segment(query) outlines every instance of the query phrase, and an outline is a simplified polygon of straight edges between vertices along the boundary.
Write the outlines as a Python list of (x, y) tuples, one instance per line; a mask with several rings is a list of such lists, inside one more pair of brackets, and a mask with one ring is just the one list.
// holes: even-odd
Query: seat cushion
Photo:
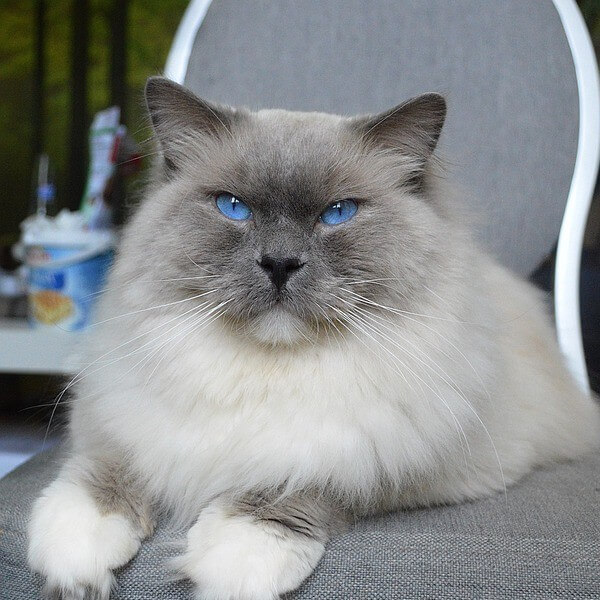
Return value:
[[(460, 505), (402, 512), (360, 522), (351, 531), (331, 541), (318, 568), (298, 591), (287, 596), (290, 600), (355, 599), (495, 599), (600, 599), (600, 452), (577, 461), (537, 471), (503, 494), (484, 500)], [(32, 502), (42, 489), (55, 475), (62, 458), (58, 449), (38, 455), (0, 481), (0, 599), (5, 600), (31, 600), (39, 598), (41, 579), (30, 573), (26, 565), (26, 524)], [(163, 523), (143, 546), (136, 558), (117, 573), (119, 587), (114, 597), (123, 600), (175, 600), (192, 598), (189, 582), (170, 580), (164, 561), (177, 552), (176, 545), (168, 543), (181, 536), (181, 532), (170, 531)]]

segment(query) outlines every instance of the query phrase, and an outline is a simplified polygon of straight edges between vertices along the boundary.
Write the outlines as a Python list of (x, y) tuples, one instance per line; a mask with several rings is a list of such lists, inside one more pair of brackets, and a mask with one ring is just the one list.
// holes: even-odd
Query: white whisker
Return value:
[[(117, 350), (143, 337), (148, 335), (157, 329), (161, 328), (186, 315), (191, 312), (201, 310), (208, 303), (204, 303), (199, 306), (195, 306), (180, 315), (176, 315), (165, 322), (160, 324), (148, 331), (143, 332), (122, 343), (101, 355), (78, 372), (67, 384), (57, 397), (52, 411), (44, 439), (44, 445), (48, 434), (49, 429), (57, 409), (67, 391), (84, 378), (86, 378), (100, 370), (125, 358), (130, 355), (138, 352), (152, 342), (152, 339), (127, 355), (121, 356), (104, 363), (96, 369), (88, 370), (103, 359)], [(180, 322), (159, 336), (165, 335), (180, 324)], [(187, 321), (187, 318), (182, 321)]]
[[(460, 422), (448, 404), (443, 398), (439, 392), (435, 390), (412, 369), (372, 335), (351, 317), (349, 318), (348, 313), (332, 307), (336, 311), (376, 344), (387, 354), (390, 356), (394, 363), (399, 363), (409, 373), (423, 385), (429, 389), (440, 401), (448, 411), (453, 421), (467, 448), (469, 455), (471, 455), (470, 446), (465, 432)], [(395, 372), (401, 376), (410, 387), (411, 387), (404, 373), (396, 367)], [(350, 332), (354, 334), (349, 326), (347, 328)], [(370, 346), (364, 344), (369, 350)], [(360, 337), (354, 336), (360, 341)], [(424, 392), (422, 387), (420, 391)]]
[(91, 327), (99, 325), (118, 319), (150, 311), (168, 307), (197, 299), (216, 292), (218, 290), (208, 290), (210, 291), (203, 292), (193, 296), (159, 305), (148, 307), (114, 316), (91, 324)]
[[(226, 300), (213, 308), (206, 313), (202, 314), (200, 319), (192, 323), (192, 325), (185, 328), (183, 332), (179, 332), (169, 340), (161, 345), (157, 350), (158, 351), (162, 350), (166, 344), (178, 339), (180, 342), (193, 332), (198, 331), (199, 326), (202, 326), (199, 330), (203, 329), (216, 320), (224, 313), (221, 309), (228, 304), (231, 300)], [(164, 354), (163, 356), (154, 367), (147, 379), (141, 391), (145, 389), (149, 381), (164, 359), (166, 358), (167, 354)], [(216, 316), (213, 313), (217, 311), (219, 311)]]
[[(197, 280), (210, 279), (220, 277), (217, 275), (202, 275), (198, 276), (194, 276), (175, 278), (153, 279), (143, 280), (145, 279), (136, 279), (135, 282), (149, 284), (158, 283), (175, 282), (193, 280)], [(106, 287), (82, 297), (82, 298), (87, 299), (113, 291), (131, 286), (133, 282), (128, 282), (116, 286)]]
[[(447, 372), (442, 369), (440, 365), (434, 362), (435, 366), (411, 353), (404, 348), (388, 336), (379, 331), (378, 334), (402, 351), (410, 355), (428, 369), (432, 370), (439, 377), (458, 394), (458, 398), (464, 403), (467, 408), (474, 416), (484, 431), (493, 450), (500, 473), (505, 493), (506, 491), (506, 484), (502, 466), (499, 457), (496, 446), (490, 433), (487, 427), (483, 422), (480, 416), (469, 401), (464, 393), (456, 383), (450, 377)], [(339, 300), (348, 304), (355, 310), (363, 310), (342, 299), (338, 297)], [(367, 311), (362, 311), (364, 315), (374, 319), (373, 315)], [(478, 375), (471, 364), (461, 352), (462, 356), (476, 373)], [(397, 335), (402, 335), (397, 331), (393, 331)], [(483, 390), (489, 395), (484, 385)], [(412, 347), (417, 348), (414, 344), (410, 343)], [(363, 324), (367, 326), (363, 318)], [(408, 340), (402, 336), (405, 342)], [(431, 360), (431, 357), (424, 355)]]

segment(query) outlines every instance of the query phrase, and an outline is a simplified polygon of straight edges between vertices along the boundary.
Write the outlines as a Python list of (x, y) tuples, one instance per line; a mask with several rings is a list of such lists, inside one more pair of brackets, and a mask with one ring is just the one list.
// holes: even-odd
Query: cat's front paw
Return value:
[(44, 597), (54, 600), (108, 600), (114, 580), (111, 570), (128, 562), (136, 554), (141, 542), (140, 536), (125, 517), (117, 514), (101, 514), (93, 500), (84, 489), (69, 481), (58, 479), (48, 487), (34, 505), (29, 526), (28, 560), (30, 567), (45, 578)]
[(292, 532), (286, 532), (276, 525), (257, 520), (250, 515), (232, 514), (223, 506), (213, 504), (204, 510), (196, 523), (188, 533), (188, 547), (186, 553), (174, 561), (174, 567), (196, 584), (196, 600), (275, 600), (283, 593), (297, 588), (313, 571), (324, 551), (324, 543), (313, 538)]

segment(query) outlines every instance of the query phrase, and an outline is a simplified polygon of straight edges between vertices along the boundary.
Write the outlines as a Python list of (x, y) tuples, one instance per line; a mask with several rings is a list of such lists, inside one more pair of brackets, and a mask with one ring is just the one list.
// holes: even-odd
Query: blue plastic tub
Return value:
[(28, 292), (31, 324), (36, 327), (57, 326), (64, 330), (73, 331), (85, 329), (93, 322), (93, 308), (100, 290), (104, 287), (108, 270), (113, 258), (113, 248), (112, 237), (89, 233), (89, 239), (84, 238), (67, 243), (49, 243), (27, 244), (25, 248), (26, 263), (28, 268)]

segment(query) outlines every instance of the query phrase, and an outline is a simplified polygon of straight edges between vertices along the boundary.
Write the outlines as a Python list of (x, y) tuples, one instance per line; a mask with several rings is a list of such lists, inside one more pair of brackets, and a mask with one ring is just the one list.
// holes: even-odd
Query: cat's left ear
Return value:
[(412, 99), (385, 112), (374, 116), (362, 117), (355, 119), (353, 125), (363, 141), (369, 145), (388, 150), (395, 150), (413, 160), (416, 169), (423, 169), (428, 161), (436, 146), (446, 117), (446, 102), (443, 96), (433, 93), (429, 93)]
[(176, 171), (189, 154), (192, 144), (200, 142), (203, 136), (217, 138), (231, 135), (231, 129), (239, 115), (236, 111), (227, 107), (214, 104), (201, 99), (179, 84), (162, 77), (150, 77), (147, 82), (145, 90), (145, 97), (149, 114), (151, 118), (156, 137), (162, 151), (167, 171)]

